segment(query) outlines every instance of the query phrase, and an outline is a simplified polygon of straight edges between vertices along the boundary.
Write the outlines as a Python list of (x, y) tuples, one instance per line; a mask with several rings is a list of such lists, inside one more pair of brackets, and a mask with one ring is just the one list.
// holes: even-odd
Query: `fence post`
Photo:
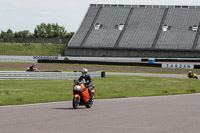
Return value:
[(5, 44), (4, 45), (4, 55), (6, 55), (6, 51)]

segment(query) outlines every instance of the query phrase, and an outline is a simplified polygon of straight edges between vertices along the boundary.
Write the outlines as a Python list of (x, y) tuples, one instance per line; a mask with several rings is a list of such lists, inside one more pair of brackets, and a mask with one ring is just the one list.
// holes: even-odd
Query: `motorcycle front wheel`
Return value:
[(76, 109), (78, 108), (79, 104), (79, 99), (76, 97), (74, 97), (73, 100), (73, 108)]

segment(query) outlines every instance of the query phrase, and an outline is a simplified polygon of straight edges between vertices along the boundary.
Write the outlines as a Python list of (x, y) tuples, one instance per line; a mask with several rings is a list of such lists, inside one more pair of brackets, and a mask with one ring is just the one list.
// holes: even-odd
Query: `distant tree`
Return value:
[(63, 26), (59, 26), (56, 22), (56, 24), (52, 23), (53, 24), (47, 23), (49, 24), (43, 23), (39, 24), (41, 25), (37, 25), (34, 31), (34, 37), (39, 38), (66, 38), (67, 34), (67, 32)]
[(7, 32), (5, 32), (1, 30), (0, 38), (7, 38)]
[(15, 32), (14, 37), (17, 38), (31, 38), (32, 36), (32, 34), (28, 31), (30, 30), (25, 30), (23, 31)]
[(66, 38), (67, 36), (67, 30), (65, 30), (65, 29), (62, 25), (60, 28), (59, 26), (59, 31), (60, 35), (59, 33), (59, 38)]
[(7, 38), (13, 38), (14, 36), (13, 31), (10, 29), (8, 29), (7, 32)]
[(52, 30), (54, 34), (53, 37), (55, 38), (59, 38), (60, 34), (59, 30), (60, 32), (59, 27), (59, 25), (57, 24), (52, 24)]
[(74, 34), (74, 32), (71, 32), (67, 33), (66, 39), (67, 38), (70, 40)]
[(47, 27), (45, 23), (41, 23), (40, 25), (37, 25), (34, 31), (34, 36), (37, 38), (47, 38), (46, 31), (46, 27)]
[(15, 32), (14, 34), (14, 38), (20, 38), (20, 36), (19, 32)]
[(52, 27), (52, 25), (51, 24), (47, 24), (46, 26), (46, 30), (47, 38), (53, 38), (54, 37), (54, 33)]
[(13, 38), (14, 36), (14, 34), (12, 30), (10, 29), (9, 29), (5, 32), (1, 30), (0, 38)]
[(47, 23), (49, 24), (43, 23), (39, 24), (41, 25), (36, 25), (36, 28), (34, 29), (34, 33), (29, 32), (29, 30), (17, 31), (19, 32), (12, 33), (14, 32), (10, 29), (9, 28), (6, 32), (1, 30), (0, 37), (1, 38), (66, 38), (71, 39), (72, 35), (73, 37), (74, 32), (70, 32), (68, 33), (66, 29), (65, 30), (64, 26), (60, 26), (56, 23), (51, 23), (53, 24)]

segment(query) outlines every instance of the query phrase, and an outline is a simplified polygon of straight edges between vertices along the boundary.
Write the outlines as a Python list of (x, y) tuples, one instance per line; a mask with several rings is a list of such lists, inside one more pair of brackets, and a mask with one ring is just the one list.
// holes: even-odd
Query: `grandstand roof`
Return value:
[(189, 8), (193, 9), (197, 8), (200, 9), (200, 6), (190, 5), (134, 5), (120, 4), (92, 4), (89, 6), (102, 7), (127, 7), (142, 8)]

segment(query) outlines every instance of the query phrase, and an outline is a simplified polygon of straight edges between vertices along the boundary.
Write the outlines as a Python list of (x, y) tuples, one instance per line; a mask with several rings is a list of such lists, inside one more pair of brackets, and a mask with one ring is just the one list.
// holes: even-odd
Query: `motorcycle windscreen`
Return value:
[(87, 102), (88, 102), (90, 98), (88, 90), (84, 90), (86, 91), (82, 92), (82, 96), (84, 101)]

